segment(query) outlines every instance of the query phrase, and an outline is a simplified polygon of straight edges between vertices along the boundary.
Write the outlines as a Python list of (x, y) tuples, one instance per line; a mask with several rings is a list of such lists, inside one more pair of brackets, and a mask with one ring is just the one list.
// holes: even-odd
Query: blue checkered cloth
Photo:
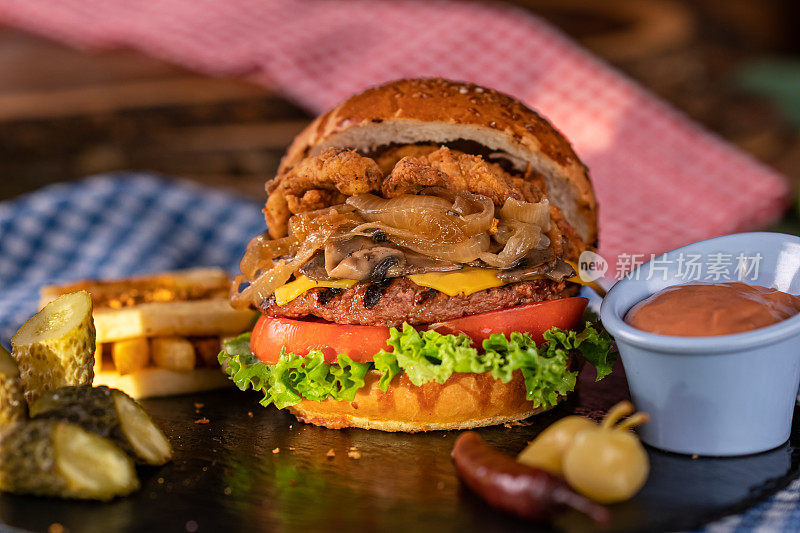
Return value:
[[(23, 322), (38, 310), (39, 289), (44, 285), (88, 278), (114, 277), (198, 266), (219, 266), (233, 273), (249, 239), (266, 229), (260, 203), (187, 182), (141, 173), (116, 173), (89, 178), (75, 183), (53, 185), (13, 200), (0, 203), (0, 342), (8, 348), (10, 338)], [(708, 526), (705, 531), (800, 530), (800, 480), (795, 480), (788, 489), (741, 515), (731, 516)]]
[(191, 183), (147, 174), (117, 173), (89, 178), (75, 183), (53, 185), (11, 201), (0, 203), (0, 342), (8, 347), (10, 338), (20, 325), (36, 312), (40, 288), (44, 285), (90, 278), (114, 277), (199, 266), (219, 266), (231, 272), (235, 271), (249, 239), (265, 230), (265, 224), (259, 203)]

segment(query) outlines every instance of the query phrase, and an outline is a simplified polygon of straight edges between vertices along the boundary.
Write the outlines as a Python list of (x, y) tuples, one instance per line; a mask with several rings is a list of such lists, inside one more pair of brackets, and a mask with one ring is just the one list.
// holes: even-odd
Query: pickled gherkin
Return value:
[(163, 433), (153, 422), (141, 406), (122, 391), (106, 387), (68, 386), (46, 393), (30, 405), (31, 416), (35, 419), (47, 419), (67, 421), (78, 425), (86, 430), (111, 440), (140, 462), (155, 465), (162, 465), (171, 459), (172, 455), (171, 445)]
[(8, 352), (0, 345), (0, 425), (18, 420), (23, 420), (27, 418), (27, 406), (23, 394), (23, 389), (19, 377), (19, 371), (16, 363)]
[(74, 424), (53, 420), (38, 420), (12, 423), (0, 427), (0, 491), (67, 498), (107, 500), (129, 494), (140, 487), (132, 459), (110, 441), (85, 430)]
[(92, 314), (92, 303), (90, 295), (85, 290), (62, 296), (49, 303), (25, 323), (11, 339), (13, 356), (18, 365), (25, 398), (29, 404), (45, 392), (67, 385), (91, 385), (94, 376), (95, 330)]

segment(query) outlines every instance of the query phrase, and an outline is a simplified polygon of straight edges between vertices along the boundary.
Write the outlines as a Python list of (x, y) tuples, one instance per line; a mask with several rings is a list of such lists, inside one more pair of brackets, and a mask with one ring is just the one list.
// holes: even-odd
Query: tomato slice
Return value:
[(314, 350), (321, 350), (327, 363), (336, 363), (338, 354), (344, 353), (357, 362), (371, 362), (377, 352), (388, 348), (386, 341), (389, 337), (389, 328), (380, 326), (344, 325), (324, 321), (302, 320), (261, 316), (257, 322), (251, 336), (250, 347), (254, 354), (262, 361), (268, 364), (275, 364), (278, 360), (282, 347), (286, 346), (286, 351), (299, 355), (305, 355)]
[[(275, 364), (278, 360), (281, 350), (285, 345), (286, 351), (299, 355), (305, 355), (313, 350), (321, 350), (327, 363), (336, 363), (338, 354), (344, 353), (357, 362), (371, 362), (375, 354), (382, 350), (390, 350), (386, 343), (389, 336), (389, 328), (380, 326), (346, 325), (323, 321), (280, 318), (261, 316), (257, 322), (252, 333), (250, 344), (251, 350), (262, 361), (268, 364)], [(529, 332), (537, 343), (543, 342), (543, 333), (553, 327), (570, 330), (579, 323), (589, 300), (582, 297), (567, 298), (522, 305), (501, 310), (482, 313), (431, 325), (430, 328), (443, 333), (463, 333), (469, 336), (476, 347), (480, 348), (483, 340), (494, 333)]]
[(571, 297), (522, 305), (495, 311), (485, 312), (432, 325), (431, 328), (442, 333), (463, 333), (470, 337), (476, 347), (482, 347), (482, 341), (494, 333), (501, 333), (507, 335), (512, 332), (529, 332), (537, 344), (543, 342), (543, 333), (555, 326), (563, 330), (571, 329), (579, 324), (589, 300), (583, 297)]

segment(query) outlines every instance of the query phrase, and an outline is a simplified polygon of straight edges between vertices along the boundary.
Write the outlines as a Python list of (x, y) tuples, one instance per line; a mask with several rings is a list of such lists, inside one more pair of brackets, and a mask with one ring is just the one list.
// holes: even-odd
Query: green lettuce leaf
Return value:
[(405, 323), (402, 331), (392, 328), (387, 343), (393, 348), (393, 352), (381, 351), (375, 356), (375, 368), (384, 373), (379, 384), (381, 390), (387, 390), (393, 376), (401, 371), (406, 373), (410, 381), (417, 386), (430, 382), (444, 383), (454, 372), (491, 373), (494, 378), (506, 383), (510, 381), (514, 371), (521, 370), (526, 383), (527, 399), (533, 402), (535, 407), (555, 405), (558, 397), (574, 389), (577, 373), (568, 369), (568, 353), (566, 349), (553, 350), (538, 348), (530, 335), (514, 332), (507, 339), (504, 335), (494, 334), (483, 342), (483, 352), (479, 352), (466, 335), (445, 335), (432, 331), (418, 331)]
[(354, 399), (357, 391), (365, 385), (364, 377), (373, 364), (353, 362), (347, 355), (341, 354), (337, 357), (338, 364), (333, 365), (325, 363), (323, 354), (319, 351), (313, 351), (304, 357), (282, 351), (276, 364), (268, 365), (257, 359), (251, 352), (249, 347), (250, 333), (246, 333), (224, 343), (222, 352), (218, 356), (219, 362), (231, 379), (241, 391), (249, 389), (263, 392), (264, 397), (260, 402), (264, 407), (274, 403), (279, 409), (299, 403), (303, 399), (322, 401), (329, 398), (350, 401)]
[(394, 378), (403, 371), (416, 386), (431, 382), (444, 383), (454, 372), (477, 373), (491, 372), (493, 377), (506, 383), (512, 379), (513, 372), (520, 371), (524, 379), (528, 398), (537, 407), (555, 406), (558, 398), (574, 389), (578, 373), (568, 369), (570, 351), (578, 351), (596, 368), (597, 381), (609, 373), (616, 357), (612, 350), (612, 341), (607, 333), (588, 322), (581, 333), (554, 328), (544, 334), (544, 342), (538, 347), (528, 333), (513, 332), (507, 337), (495, 333), (483, 342), (481, 353), (466, 335), (446, 335), (431, 331), (418, 331), (406, 323), (401, 329), (391, 328), (387, 344), (393, 351), (382, 350), (375, 355), (373, 363), (356, 363), (344, 354), (338, 355), (338, 364), (326, 364), (322, 352), (314, 351), (303, 357), (282, 351), (277, 364), (268, 365), (258, 360), (249, 350), (249, 332), (227, 342), (217, 359), (240, 390), (252, 389), (263, 392), (262, 406), (274, 403), (279, 409), (298, 403), (303, 399), (318, 401), (329, 399), (352, 401), (358, 390), (364, 386), (366, 373), (373, 368), (381, 373), (379, 388), (385, 392)]
[(573, 330), (565, 331), (555, 328), (544, 333), (545, 343), (541, 346), (546, 347), (549, 354), (562, 350), (576, 350), (596, 369), (596, 381), (600, 380), (607, 375), (611, 373), (613, 364), (616, 360), (616, 354), (613, 349), (613, 341), (604, 329), (598, 330), (594, 328), (590, 322), (586, 322), (586, 328), (579, 333)]

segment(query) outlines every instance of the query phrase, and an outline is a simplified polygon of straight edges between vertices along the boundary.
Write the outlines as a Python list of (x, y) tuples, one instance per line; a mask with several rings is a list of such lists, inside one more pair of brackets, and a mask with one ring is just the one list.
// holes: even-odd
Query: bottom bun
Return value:
[(334, 429), (353, 427), (386, 431), (417, 432), (423, 431), (465, 429), (499, 424), (520, 420), (544, 411), (549, 408), (534, 407), (533, 402), (526, 400), (526, 390), (521, 372), (515, 372), (510, 382), (504, 383), (492, 377), (491, 373), (454, 373), (443, 385), (433, 382), (418, 386), (412, 384), (404, 372), (394, 379), (386, 393), (377, 388), (381, 373), (373, 370), (366, 375), (366, 386), (359, 390), (353, 401), (338, 401), (330, 399), (320, 402), (305, 400), (288, 408), (301, 421)]
[(201, 368), (188, 372), (179, 372), (158, 368), (146, 368), (135, 372), (123, 375), (116, 372), (102, 372), (96, 373), (92, 385), (97, 386), (103, 385), (119, 389), (136, 399), (177, 395), (231, 387), (234, 383), (218, 368)]

